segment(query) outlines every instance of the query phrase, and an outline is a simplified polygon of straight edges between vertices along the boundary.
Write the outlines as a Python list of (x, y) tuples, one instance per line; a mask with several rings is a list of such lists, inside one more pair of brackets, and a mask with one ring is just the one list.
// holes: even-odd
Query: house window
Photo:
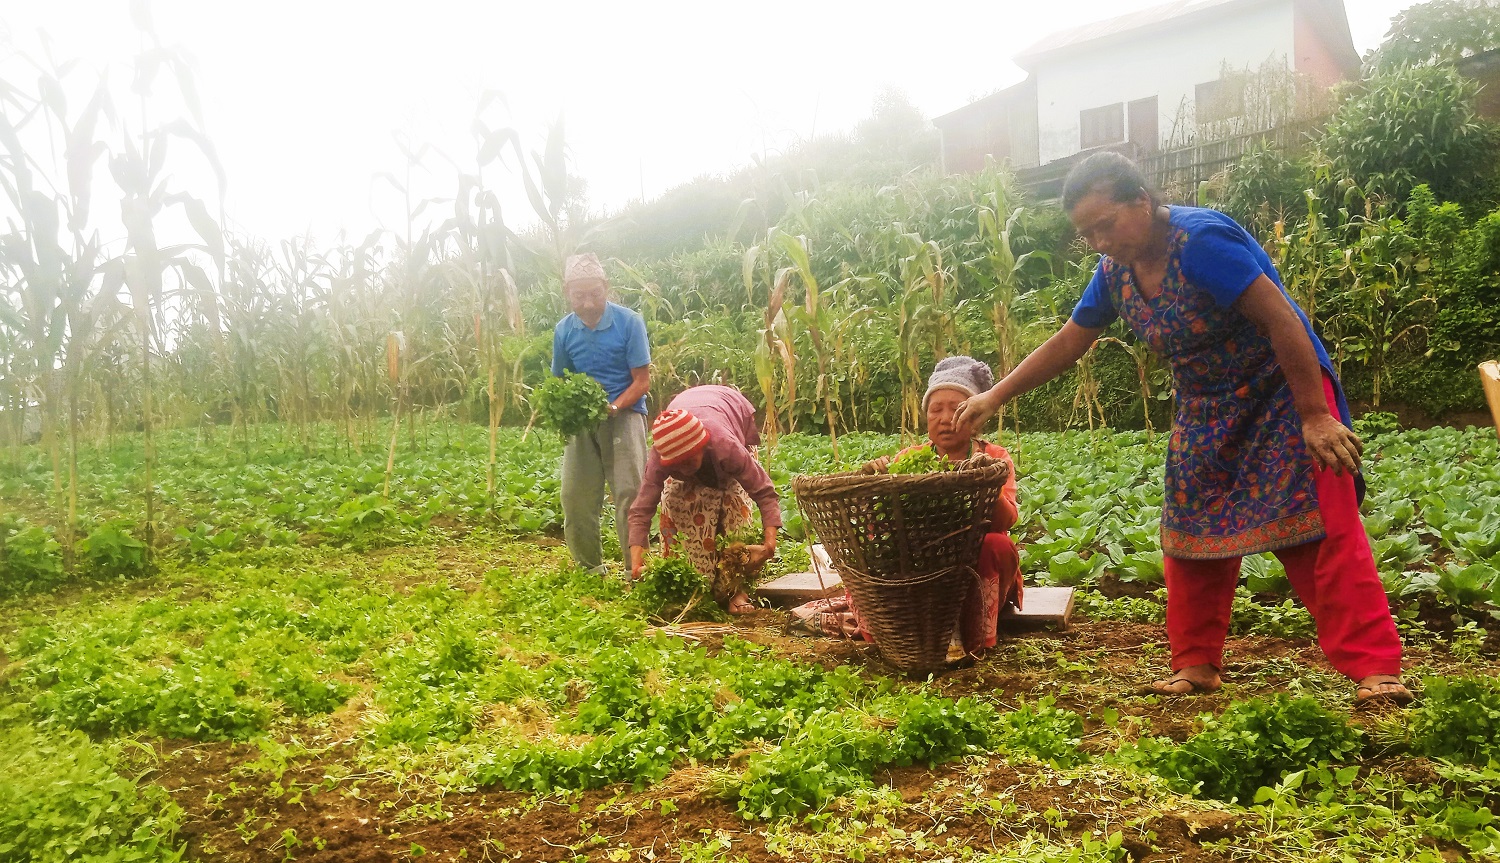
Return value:
[(1160, 146), (1158, 100), (1157, 96), (1153, 96), (1130, 102), (1128, 106), (1129, 141), (1147, 152), (1155, 152)]
[(1198, 84), (1195, 88), (1195, 108), (1197, 123), (1211, 123), (1235, 118), (1245, 115), (1245, 81), (1241, 78), (1222, 78), (1212, 81)]
[(1081, 128), (1080, 147), (1085, 150), (1109, 144), (1122, 142), (1124, 138), (1124, 103), (1109, 105), (1080, 111), (1080, 124)]

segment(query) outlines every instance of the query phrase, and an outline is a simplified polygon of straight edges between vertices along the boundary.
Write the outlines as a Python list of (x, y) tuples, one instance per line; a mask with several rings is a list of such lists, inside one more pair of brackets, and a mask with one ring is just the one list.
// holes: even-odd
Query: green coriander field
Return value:
[[(385, 449), (377, 443), (355, 450), (327, 427), (305, 445), (268, 425), (242, 439), (173, 432), (159, 441), (157, 530), (147, 563), (138, 437), (80, 452), (77, 557), (64, 574), (50, 459), (39, 446), (0, 456), (0, 860), (406, 860), (813, 861), (1436, 860), (1500, 859), (1500, 456), (1492, 431), (1439, 429), (1378, 435), (1368, 448), (1366, 521), (1407, 646), (1408, 679), (1422, 698), (1408, 711), (1351, 712), (1352, 688), (1321, 660), (1309, 621), (1271, 559), (1247, 561), (1223, 690), (1188, 701), (1136, 695), (1136, 687), (1167, 670), (1157, 526), (1164, 438), (1137, 433), (1030, 434), (1005, 440), (1020, 464), (1023, 558), (1028, 581), (1081, 587), (1074, 629), (1012, 636), (978, 664), (919, 682), (895, 676), (870, 645), (788, 636), (779, 610), (670, 633), (616, 579), (571, 571), (559, 540), (556, 436), (502, 429), (496, 496), (486, 496), (486, 430), (436, 421), (406, 433), (385, 495)], [(766, 456), (776, 480), (831, 469), (827, 440), (793, 435)], [(895, 437), (859, 434), (838, 441), (846, 463), (893, 451)], [(783, 570), (802, 562), (801, 523), (789, 493)]]

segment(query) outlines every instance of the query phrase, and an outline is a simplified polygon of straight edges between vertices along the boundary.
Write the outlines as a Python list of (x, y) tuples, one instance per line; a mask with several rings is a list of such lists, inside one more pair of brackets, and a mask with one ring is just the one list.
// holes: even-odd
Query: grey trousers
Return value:
[(561, 479), (565, 540), (574, 561), (586, 570), (602, 566), (601, 513), (604, 503), (606, 481), (615, 507), (615, 525), (619, 536), (622, 556), (628, 561), (628, 512), (640, 486), (647, 454), (647, 434), (644, 414), (626, 411), (603, 421), (596, 430), (571, 437), (565, 446)]

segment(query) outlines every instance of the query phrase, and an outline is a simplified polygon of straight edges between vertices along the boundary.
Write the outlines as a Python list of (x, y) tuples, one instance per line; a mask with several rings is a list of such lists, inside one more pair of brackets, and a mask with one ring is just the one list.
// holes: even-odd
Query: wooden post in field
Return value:
[(399, 415), (401, 406), (400, 363), (401, 354), (404, 343), (404, 333), (400, 331), (388, 333), (387, 344), (387, 372), (392, 391), (392, 428), (382, 496), (388, 500), (391, 476), (393, 471), (399, 427)]
[(1500, 435), (1500, 362), (1494, 361), (1490, 361), (1480, 364), (1479, 369), (1482, 384), (1497, 431), (1497, 435)]

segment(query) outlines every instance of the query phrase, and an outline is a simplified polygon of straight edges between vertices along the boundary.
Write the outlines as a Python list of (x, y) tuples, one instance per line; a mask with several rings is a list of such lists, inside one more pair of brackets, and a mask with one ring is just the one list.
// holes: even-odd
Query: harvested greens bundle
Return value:
[(533, 392), (532, 403), (538, 415), (544, 424), (555, 429), (565, 438), (594, 429), (608, 416), (608, 396), (597, 381), (585, 374), (569, 372), (561, 377), (550, 377)]
[(712, 599), (710, 583), (684, 557), (665, 557), (652, 560), (630, 593), (630, 602), (648, 616), (665, 619), (724, 620), (725, 614)]
[(894, 475), (932, 473), (953, 470), (953, 463), (945, 456), (939, 456), (931, 445), (925, 445), (911, 450), (893, 460), (889, 466), (887, 472)]

